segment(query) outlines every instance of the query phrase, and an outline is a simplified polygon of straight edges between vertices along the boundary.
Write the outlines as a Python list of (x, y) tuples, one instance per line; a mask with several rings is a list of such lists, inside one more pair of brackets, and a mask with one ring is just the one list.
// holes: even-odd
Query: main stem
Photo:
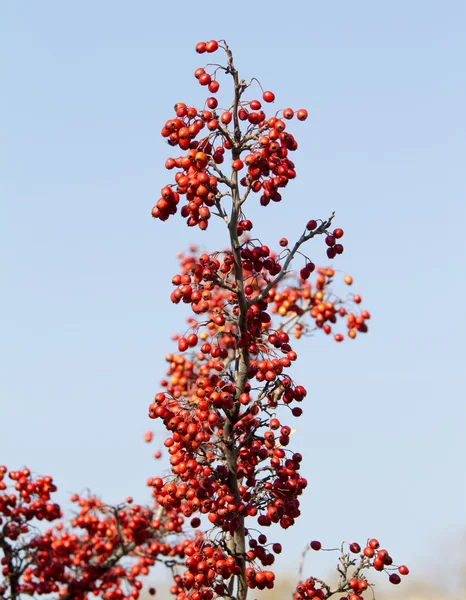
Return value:
[[(234, 431), (234, 427), (237, 421), (240, 407), (239, 397), (243, 393), (247, 379), (249, 360), (249, 355), (246, 347), (237, 348), (237, 356), (235, 366), (235, 402), (233, 408), (228, 412), (224, 428), (224, 437), (225, 453), (228, 472), (228, 481), (229, 487), (235, 498), (237, 505), (242, 501), (238, 488), (237, 465), (237, 449)], [(233, 190), (233, 206), (229, 225), (231, 246), (234, 260), (234, 264), (239, 310), (237, 325), (237, 340), (246, 330), (246, 321), (247, 305), (244, 293), (244, 289), (240, 251), (240, 246), (237, 233), (237, 228), (239, 208), (239, 196), (236, 173)], [(246, 600), (248, 589), (246, 580), (244, 555), (246, 551), (244, 525), (244, 515), (238, 515), (238, 524), (235, 530), (229, 534), (228, 545), (231, 552), (236, 556), (241, 568), (241, 574), (237, 576), (237, 600)]]
[[(228, 472), (228, 485), (235, 498), (236, 504), (240, 504), (242, 500), (238, 490), (237, 461), (237, 447), (234, 432), (234, 427), (237, 421), (241, 405), (238, 398), (244, 391), (247, 380), (249, 361), (249, 354), (246, 345), (238, 346), (236, 351), (235, 374), (235, 402), (233, 408), (227, 412), (224, 430), (224, 440), (225, 454)], [(238, 173), (234, 171), (231, 178), (232, 200), (232, 208), (228, 226), (232, 253), (234, 262), (234, 270), (239, 312), (237, 322), (237, 341), (247, 332), (247, 314), (248, 306), (244, 291), (243, 273), (241, 257), (241, 248), (237, 231), (239, 217), (241, 209), (241, 199), (239, 190)], [(248, 592), (245, 570), (245, 555), (246, 551), (244, 521), (244, 515), (238, 515), (238, 524), (234, 531), (229, 533), (227, 543), (230, 551), (235, 557), (241, 568), (241, 573), (236, 576), (237, 587), (236, 600), (246, 600)], [(234, 136), (235, 142), (232, 148), (232, 161), (240, 158), (241, 133), (237, 117), (238, 107), (242, 89), (239, 80), (237, 71), (233, 64), (232, 56), (227, 46), (227, 53), (230, 71), (234, 81), (234, 100), (233, 113), (235, 128)]]

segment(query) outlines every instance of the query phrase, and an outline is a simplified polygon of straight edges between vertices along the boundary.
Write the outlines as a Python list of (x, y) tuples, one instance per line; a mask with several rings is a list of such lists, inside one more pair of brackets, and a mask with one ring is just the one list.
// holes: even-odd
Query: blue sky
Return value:
[[(296, 159), (298, 178), (287, 187), (282, 204), (263, 209), (254, 204), (248, 212), (264, 242), (273, 246), (283, 234), (293, 240), (306, 220), (337, 212), (337, 224), (345, 228), (345, 252), (335, 267), (351, 274), (373, 317), (369, 336), (339, 345), (321, 336), (302, 343), (294, 376), (310, 390), (293, 444), (305, 455), (304, 472), (310, 482), (298, 528), (270, 536), (290, 545), (280, 565), (292, 567), (306, 541), (319, 538), (327, 545), (374, 535), (421, 576), (447, 578), (454, 572), (441, 568), (438, 553), (443, 546), (460, 548), (466, 523), (464, 362), (465, 314), (465, 110), (465, 3), (458, 1), (253, 3), (207, 9), (185, 2), (171, 3), (113, 1), (65, 3), (50, 0), (43, 3), (4, 3), (0, 9), (1, 96), (0, 189), (0, 245), (2, 269), (0, 372), (1, 416), (0, 463), (54, 475), (64, 504), (69, 492), (91, 489), (113, 503), (131, 494), (141, 501), (146, 498), (145, 480), (166, 467), (151, 460), (151, 448), (143, 445), (143, 432), (152, 426), (146, 411), (164, 370), (163, 356), (171, 349), (170, 333), (184, 329), (185, 311), (170, 304), (171, 277), (177, 270), (175, 253), (194, 241), (214, 250), (225, 238), (219, 222), (205, 234), (187, 229), (178, 217), (163, 225), (150, 219), (150, 210), (170, 177), (162, 165), (170, 152), (158, 133), (178, 100), (198, 104), (205, 97), (191, 73), (205, 62), (193, 51), (196, 41), (226, 38), (235, 53), (237, 65), (245, 77), (256, 76), (276, 94), (276, 106), (308, 107), (310, 119), (292, 127), (300, 146)], [(323, 261), (322, 249), (317, 243), (309, 254)], [(155, 446), (163, 444), (160, 429)]]

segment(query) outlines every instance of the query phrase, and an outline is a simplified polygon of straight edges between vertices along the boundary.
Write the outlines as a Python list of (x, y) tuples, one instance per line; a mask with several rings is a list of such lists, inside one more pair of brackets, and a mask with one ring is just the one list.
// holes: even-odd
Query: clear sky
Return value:
[[(263, 209), (254, 205), (249, 212), (263, 241), (273, 246), (283, 234), (292, 239), (310, 217), (324, 217), (337, 210), (337, 224), (345, 229), (345, 252), (335, 266), (351, 274), (372, 316), (370, 335), (339, 345), (321, 336), (302, 342), (294, 376), (310, 390), (293, 444), (305, 457), (303, 471), (310, 481), (298, 527), (272, 536), (290, 545), (279, 565), (293, 565), (306, 541), (319, 538), (327, 545), (374, 535), (421, 576), (447, 578), (454, 567), (443, 568), (438, 554), (446, 548), (459, 548), (466, 525), (465, 301), (465, 46), (466, 5), (463, 1), (319, 2), (194, 3), (124, 2), (120, 0), (49, 2), (3, 2), (0, 11), (1, 94), (0, 191), (1, 321), (0, 372), (0, 463), (54, 475), (64, 504), (69, 493), (90, 488), (111, 503), (131, 494), (140, 501), (148, 497), (144, 480), (166, 468), (150, 459), (152, 451), (162, 444), (161, 429), (154, 448), (143, 445), (143, 432), (152, 426), (146, 411), (165, 368), (163, 357), (171, 348), (170, 333), (184, 330), (185, 310), (170, 304), (171, 277), (177, 270), (175, 252), (198, 240), (212, 249), (223, 245), (220, 221), (207, 234), (187, 229), (178, 217), (165, 225), (150, 219), (150, 210), (171, 176), (162, 166), (170, 151), (158, 133), (176, 101), (199, 102), (204, 96), (191, 73), (205, 61), (193, 52), (196, 41), (227, 38), (244, 77), (256, 76), (277, 95), (276, 107), (308, 107), (309, 121), (291, 126), (301, 146), (295, 156), (299, 176), (285, 191), (283, 203)], [(309, 253), (321, 260), (321, 244)]]

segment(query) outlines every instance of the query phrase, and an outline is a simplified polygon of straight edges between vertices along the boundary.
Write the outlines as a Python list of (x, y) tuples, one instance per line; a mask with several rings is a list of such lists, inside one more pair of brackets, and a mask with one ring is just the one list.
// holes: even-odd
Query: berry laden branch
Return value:
[[(107, 506), (98, 498), (74, 495), (70, 498), (80, 509), (68, 523), (62, 518), (61, 509), (51, 498), (57, 489), (51, 477), (34, 477), (27, 468), (17, 471), (9, 471), (0, 465), (0, 551), (3, 555), (1, 562), (0, 599), (5, 600), (16, 600), (20, 598), (45, 596), (62, 600), (83, 600), (91, 595), (110, 600), (136, 600), (143, 586), (141, 579), (157, 561), (171, 565), (180, 564), (177, 558), (184, 554), (182, 545), (170, 545), (166, 540), (170, 532), (179, 529), (178, 516), (159, 507), (149, 508), (134, 504), (129, 496), (124, 504), (115, 507)], [(8, 478), (13, 483), (11, 487), (7, 485)]]
[[(335, 274), (334, 268), (317, 267), (303, 252), (310, 239), (324, 235), (329, 260), (343, 253), (343, 229), (331, 229), (335, 214), (324, 220), (309, 219), (303, 234), (290, 249), (287, 238), (280, 239), (278, 251), (249, 236), (254, 224), (244, 214), (245, 206), (256, 194), (262, 207), (282, 200), (281, 192), (296, 176), (295, 164), (289, 156), (298, 146), (286, 123), (291, 120), (306, 121), (307, 110), (286, 108), (267, 117), (260, 100), (246, 97), (259, 81), (241, 79), (227, 43), (213, 41), (197, 43), (196, 49), (200, 54), (224, 51), (227, 64), (209, 64), (193, 73), (200, 84), (212, 93), (201, 110), (181, 102), (175, 104), (175, 117), (167, 121), (161, 132), (171, 146), (180, 148), (185, 154), (166, 160), (166, 169), (175, 170), (175, 182), (164, 187), (151, 215), (164, 222), (179, 210), (189, 226), (207, 230), (213, 213), (227, 225), (228, 248), (209, 254), (192, 247), (190, 255), (180, 254), (180, 272), (173, 277), (172, 302), (189, 304), (194, 315), (188, 318), (188, 331), (176, 337), (179, 354), (167, 354), (168, 374), (149, 409), (149, 417), (162, 419), (169, 435), (165, 442), (170, 455), (171, 474), (153, 481), (156, 502), (189, 518), (194, 538), (185, 544), (186, 571), (177, 577), (172, 592), (178, 600), (209, 600), (214, 597), (245, 600), (249, 588), (272, 589), (275, 576), (269, 568), (281, 550), (280, 543), (271, 543), (248, 522), (254, 518), (261, 529), (277, 523), (286, 530), (300, 516), (300, 497), (308, 482), (298, 473), (303, 456), (288, 449), (292, 428), (279, 422), (278, 413), (298, 417), (304, 412), (299, 405), (308, 393), (303, 386), (295, 383), (287, 372), (298, 355), (291, 345), (290, 334), (298, 339), (319, 329), (330, 335), (333, 326), (345, 318), (349, 339), (367, 331), (368, 311), (354, 312), (362, 299), (356, 294), (341, 298), (329, 290)], [(303, 584), (295, 597), (330, 598), (331, 588), (316, 581)], [(232, 77), (233, 98), (221, 109), (216, 95), (220, 88), (217, 73)], [(264, 104), (272, 104), (275, 98), (271, 91), (261, 91)], [(292, 263), (299, 257), (304, 260), (297, 276), (292, 270)], [(308, 279), (315, 270), (318, 279), (312, 285)], [(211, 527), (198, 532), (205, 518)], [(340, 343), (345, 336), (339, 331), (333, 337)], [(345, 284), (352, 285), (351, 275), (344, 276)], [(339, 588), (345, 591), (347, 577)]]

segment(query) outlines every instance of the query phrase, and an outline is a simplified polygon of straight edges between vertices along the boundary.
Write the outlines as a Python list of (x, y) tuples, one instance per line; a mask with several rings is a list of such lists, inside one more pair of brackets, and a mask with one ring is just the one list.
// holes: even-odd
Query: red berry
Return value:
[(375, 558), (373, 563), (373, 567), (378, 571), (383, 571), (384, 567), (383, 559)]
[(393, 584), (397, 585), (398, 584), (401, 582), (401, 579), (399, 575), (395, 573), (392, 573), (389, 577), (389, 581)]
[(198, 342), (198, 337), (195, 333), (188, 335), (187, 340), (189, 346), (192, 347), (196, 346)]
[(393, 561), (393, 559), (388, 554), (384, 556), (382, 560), (383, 560), (384, 564), (385, 565), (387, 566), (392, 565)]
[(243, 160), (237, 159), (232, 162), (232, 167), (234, 171), (238, 171), (242, 169), (244, 166)]
[(188, 341), (183, 337), (181, 337), (178, 341), (178, 348), (180, 352), (183, 352), (187, 350), (189, 346)]
[(232, 119), (232, 115), (230, 112), (226, 111), (221, 115), (221, 119), (219, 119), (223, 122), (221, 123), (228, 124), (230, 123)]
[(310, 547), (314, 550), (316, 551), (320, 550), (322, 546), (320, 542), (318, 541), (313, 541), (310, 543)]
[(239, 398), (240, 403), (244, 405), (248, 404), (251, 400), (251, 398), (249, 394), (247, 393), (242, 393)]
[(359, 582), (357, 579), (353, 578), (351, 578), (348, 582), (349, 586), (354, 590), (359, 590)]
[(308, 111), (305, 109), (300, 109), (299, 111), (298, 109), (297, 116), (298, 120), (303, 121), (307, 119), (308, 115)]
[(305, 280), (309, 278), (310, 275), (310, 271), (305, 267), (300, 270), (300, 275), (301, 279)]
[(211, 76), (207, 73), (204, 72), (199, 78), (199, 82), (202, 86), (206, 86), (210, 84), (211, 80)]
[(407, 566), (403, 565), (402, 565), (398, 567), (398, 569), (399, 573), (403, 575), (407, 575), (409, 574), (409, 570)]
[(361, 548), (359, 544), (355, 542), (352, 542), (349, 547), (351, 552), (356, 554), (361, 552)]
[(195, 48), (196, 52), (200, 53), (201, 54), (205, 52), (206, 52), (206, 42), (200, 42), (198, 43), (197, 43)]
[(264, 101), (269, 103), (274, 102), (275, 98), (275, 96), (273, 92), (269, 91), (265, 91), (263, 94), (263, 99)]
[(218, 42), (214, 40), (210, 40), (212, 41), (207, 42), (206, 47), (207, 52), (211, 53), (215, 52), (218, 48)]

